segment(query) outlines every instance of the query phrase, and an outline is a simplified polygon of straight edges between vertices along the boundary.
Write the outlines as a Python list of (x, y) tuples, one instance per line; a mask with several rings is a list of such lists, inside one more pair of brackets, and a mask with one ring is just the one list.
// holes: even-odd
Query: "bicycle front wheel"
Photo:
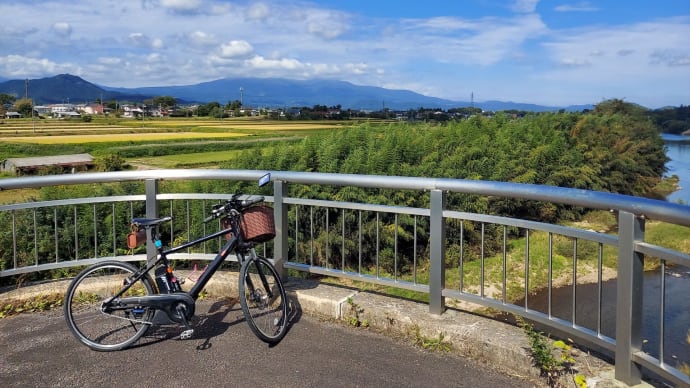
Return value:
[[(151, 308), (139, 306), (130, 307), (105, 306), (103, 302), (107, 301), (129, 283), (137, 269), (129, 264), (116, 261), (105, 261), (89, 267), (82, 271), (72, 282), (68, 288), (65, 298), (64, 311), (66, 322), (73, 335), (81, 342), (93, 350), (104, 351), (120, 350), (136, 342), (146, 331), (150, 325), (155, 311)], [(142, 296), (154, 294), (150, 279), (146, 276), (132, 285), (122, 296)]]
[(287, 331), (287, 300), (285, 291), (281, 280), (272, 264), (266, 259), (261, 257), (247, 260), (243, 263), (240, 273), (239, 291), (240, 303), (247, 322), (255, 335), (266, 343), (275, 343), (280, 341)]

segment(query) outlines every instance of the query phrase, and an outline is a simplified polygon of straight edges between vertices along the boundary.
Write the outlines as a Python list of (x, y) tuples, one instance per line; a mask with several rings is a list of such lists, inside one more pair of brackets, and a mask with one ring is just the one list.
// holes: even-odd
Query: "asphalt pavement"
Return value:
[(253, 335), (243, 318), (239, 304), (229, 299), (200, 301), (197, 306), (196, 331), (191, 340), (177, 339), (182, 329), (179, 325), (155, 325), (135, 346), (119, 352), (95, 352), (80, 344), (68, 330), (61, 310), (20, 315), (0, 320), (0, 387), (237, 387), (531, 387), (540, 383), (489, 368), (486, 364), (462, 357), (454, 352), (430, 352), (413, 346), (409, 340), (383, 335), (375, 330), (353, 327), (335, 320), (304, 314), (298, 301), (292, 293), (290, 308), (291, 325), (285, 338), (276, 346), (268, 346)]

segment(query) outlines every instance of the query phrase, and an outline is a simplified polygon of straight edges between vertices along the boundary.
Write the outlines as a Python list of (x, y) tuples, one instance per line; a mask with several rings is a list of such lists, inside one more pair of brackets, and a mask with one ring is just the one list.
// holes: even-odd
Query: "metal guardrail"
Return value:
[[(439, 314), (456, 301), (466, 301), (518, 315), (585, 341), (614, 355), (616, 378), (630, 385), (639, 384), (643, 368), (674, 384), (689, 385), (690, 377), (667, 363), (664, 348), (666, 295), (663, 291), (668, 265), (690, 266), (690, 254), (654, 245), (645, 241), (645, 219), (690, 227), (690, 206), (615, 194), (537, 185), (465, 180), (288, 172), (272, 172), (274, 195), (266, 199), (274, 205), (277, 237), (262, 247), (284, 274), (289, 269), (374, 283), (428, 294), (430, 313)], [(168, 235), (171, 244), (177, 237), (174, 230), (187, 230), (200, 220), (190, 220), (190, 206), (205, 207), (231, 196), (227, 194), (188, 194), (160, 193), (158, 182), (168, 180), (257, 180), (265, 171), (192, 169), (136, 171), (0, 179), (0, 190), (131, 181), (144, 181), (145, 194), (22, 203), (0, 206), (0, 235), (11, 235), (12, 247), (0, 246), (0, 277), (45, 270), (85, 265), (103, 259), (144, 260), (155, 252), (150, 246), (145, 254), (125, 251), (121, 226), (134, 216), (158, 217), (164, 213), (186, 221), (183, 227), (171, 225)], [(618, 232), (612, 235), (577, 228), (483, 214), (466, 213), (458, 209), (446, 209), (447, 192), (540, 201), (612, 211), (617, 216)], [(343, 202), (288, 197), (288, 186), (308, 184), (415, 191), (429, 195), (429, 208), (424, 208)], [(642, 326), (643, 270), (645, 256), (661, 259), (660, 282), (658, 348), (655, 354), (642, 351)], [(603, 256), (614, 249), (617, 261), (615, 332), (607, 332), (601, 327), (606, 315), (602, 308)], [(572, 263), (566, 282), (571, 289), (569, 301), (552, 300), (554, 249), (560, 245), (565, 241), (572, 253)], [(594, 324), (581, 325), (579, 293), (583, 267), (594, 268), (598, 288)], [(60, 233), (73, 233), (74, 246), (69, 248), (70, 257), (46, 257), (46, 244), (53, 244), (57, 253)], [(530, 299), (545, 275), (548, 305), (542, 310), (533, 308)], [(509, 249), (508, 230), (524, 237), (524, 257), (515, 259), (515, 249)], [(180, 259), (206, 260), (212, 257), (214, 246), (179, 255)], [(499, 253), (490, 257), (485, 251), (488, 232), (502, 237), (502, 247), (495, 248)], [(547, 238), (548, 252), (531, 252), (530, 238)], [(509, 300), (509, 287), (516, 284), (521, 287), (522, 303)], [(553, 304), (570, 303), (571, 309), (567, 316), (554, 314)], [(78, 236), (85, 218), (93, 225), (93, 236)], [(480, 236), (478, 246), (469, 247), (466, 243), (469, 232)], [(538, 259), (547, 263), (547, 268), (532, 268)], [(489, 279), (494, 273), (500, 273), (500, 281)], [(24, 212), (24, 223), (18, 221), (19, 212)], [(449, 257), (453, 257), (452, 268), (447, 265)], [(104, 213), (108, 222), (98, 218)], [(38, 223), (50, 220), (50, 226)]]

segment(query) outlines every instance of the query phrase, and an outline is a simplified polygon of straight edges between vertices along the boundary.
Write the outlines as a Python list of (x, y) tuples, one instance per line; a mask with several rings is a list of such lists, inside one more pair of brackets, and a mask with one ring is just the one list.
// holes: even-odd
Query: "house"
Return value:
[(130, 118), (134, 118), (143, 117), (144, 115), (144, 110), (136, 106), (124, 105), (123, 107), (122, 105), (123, 113), (123, 117)]
[(21, 114), (17, 112), (6, 112), (5, 114), (5, 118), (10, 119), (12, 119), (21, 118)]
[(81, 117), (80, 113), (73, 111), (68, 111), (66, 112), (61, 112), (53, 113), (53, 117), (58, 118), (79, 118)]
[(42, 156), (38, 157), (16, 158), (9, 158), (0, 162), (0, 171), (12, 173), (18, 175), (31, 175), (40, 170), (46, 168), (56, 168), (73, 173), (79, 171), (84, 171), (94, 166), (94, 158), (89, 154), (74, 154), (72, 155)]
[(91, 104), (89, 105), (85, 105), (82, 109), (83, 112), (90, 115), (103, 115), (104, 113), (104, 108), (102, 104)]
[(47, 106), (39, 105), (35, 105), (34, 107), (34, 111), (39, 115), (41, 115), (46, 114), (46, 115), (51, 113), (51, 107)]

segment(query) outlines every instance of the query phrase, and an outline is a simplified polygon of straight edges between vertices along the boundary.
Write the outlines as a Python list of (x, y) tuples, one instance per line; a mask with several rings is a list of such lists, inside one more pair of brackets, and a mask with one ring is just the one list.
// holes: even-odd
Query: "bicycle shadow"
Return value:
[[(237, 298), (223, 298), (211, 302), (205, 301), (197, 301), (195, 308), (195, 315), (191, 320), (190, 325), (194, 329), (194, 333), (190, 340), (205, 339), (204, 343), (198, 346), (198, 350), (202, 350), (211, 346), (211, 339), (226, 332), (231, 327), (239, 323), (245, 322)], [(159, 311), (154, 319), (154, 323), (149, 329), (142, 339), (131, 347), (149, 346), (163, 341), (170, 340), (179, 339), (180, 335), (185, 328), (182, 324), (172, 322), (164, 313)], [(232, 314), (236, 319), (227, 322), (227, 317)]]
[[(195, 332), (190, 340), (204, 340), (195, 349), (200, 350), (206, 350), (212, 347), (214, 338), (225, 333), (232, 327), (238, 324), (247, 324), (238, 299), (227, 297), (222, 299), (218, 299), (211, 302), (202, 300), (197, 301), (195, 315), (190, 323)], [(168, 340), (178, 339), (184, 329), (183, 325), (172, 322), (160, 311), (154, 320), (154, 325), (150, 327), (142, 339), (131, 347), (146, 346)], [(289, 281), (286, 285), (287, 297), (287, 319), (286, 336), (288, 335), (293, 325), (300, 321), (302, 314), (302, 309), (296, 296), (290, 289)], [(279, 346), (280, 342), (267, 345), (270, 347)]]
[[(246, 324), (246, 320), (242, 312), (239, 302), (235, 298), (234, 303), (229, 303), (222, 301), (215, 302), (209, 309), (208, 313), (198, 315), (198, 321), (193, 338), (200, 339), (204, 339), (203, 343), (197, 346), (196, 350), (208, 350), (213, 346), (212, 339), (226, 332), (232, 326), (239, 324)], [(287, 294), (287, 318), (286, 335), (288, 335), (292, 327), (301, 317), (302, 311), (297, 298), (293, 295)], [(225, 322), (228, 313), (237, 311), (237, 318), (230, 322)], [(270, 348), (279, 345), (281, 341), (266, 345)]]
[[(197, 350), (205, 350), (209, 349), (213, 346), (212, 339), (226, 332), (229, 328), (245, 321), (239, 302), (238, 298), (224, 298), (213, 302), (206, 313), (202, 314), (196, 314), (192, 324), (195, 330), (192, 339), (202, 339), (205, 341), (196, 347)], [(233, 313), (232, 321), (227, 321), (228, 316)]]

